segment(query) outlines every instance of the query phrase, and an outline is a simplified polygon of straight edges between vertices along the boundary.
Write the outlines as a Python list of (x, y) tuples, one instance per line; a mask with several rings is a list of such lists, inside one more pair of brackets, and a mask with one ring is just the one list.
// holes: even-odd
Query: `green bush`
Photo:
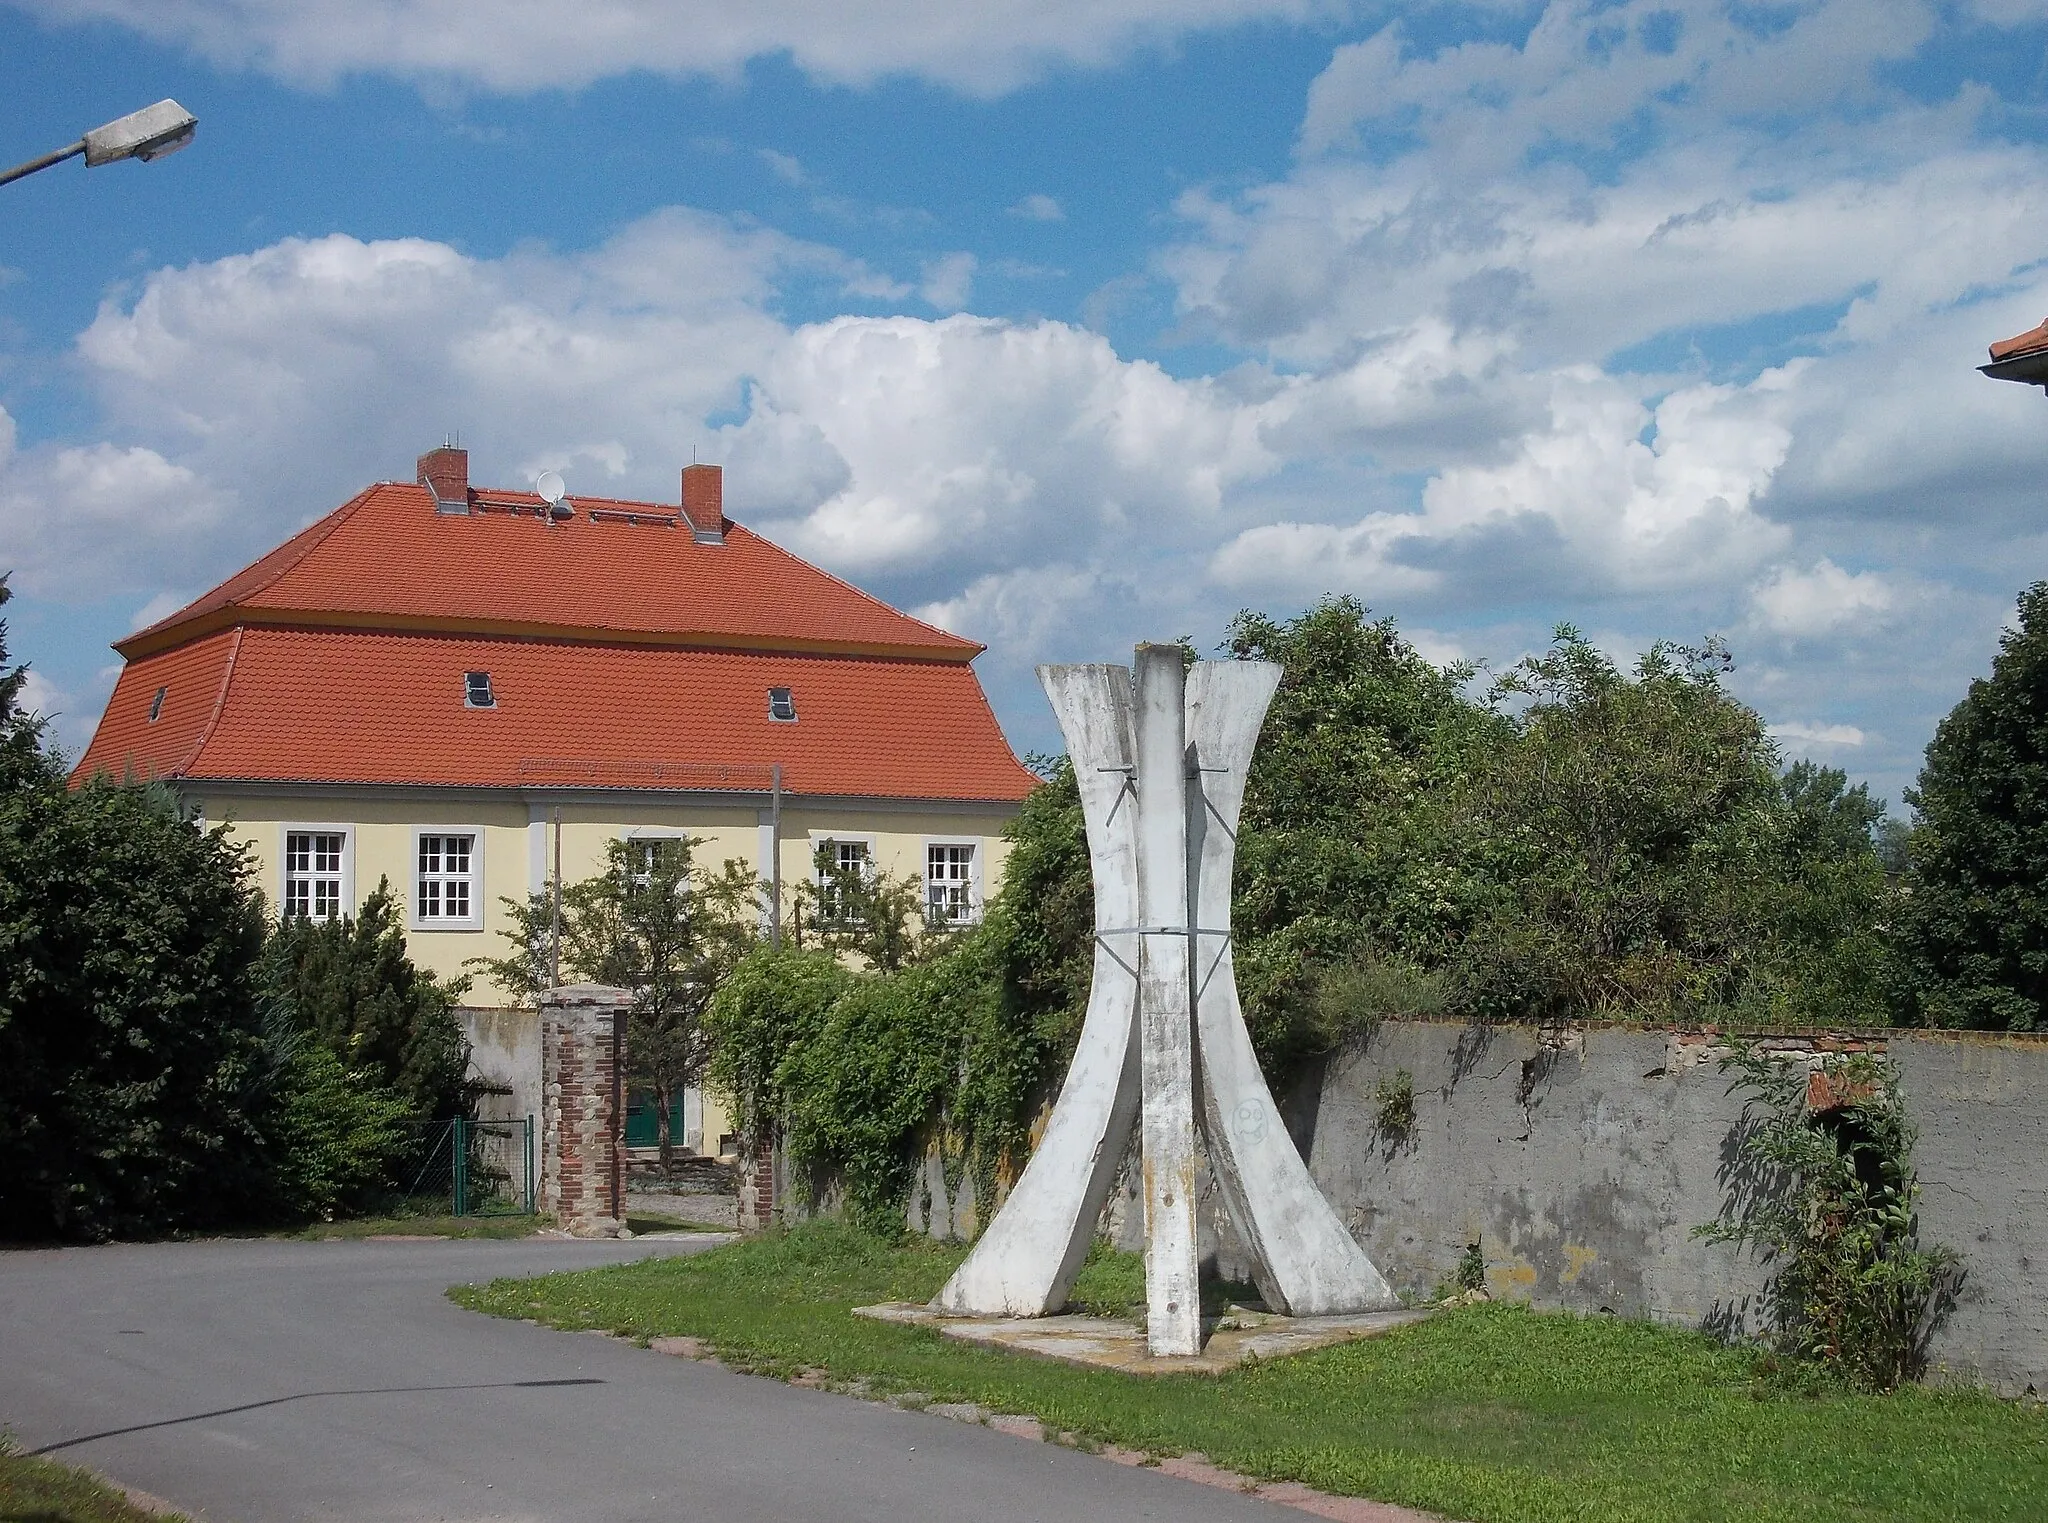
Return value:
[[(1331, 599), (1285, 622), (1245, 613), (1231, 623), (1227, 651), (1284, 668), (1249, 776), (1234, 888), (1234, 955), (1249, 1027), (1267, 1075), (1282, 1088), (1310, 1058), (1367, 1035), (1382, 1019), (1444, 1015), (1485, 1020), (1711, 1019), (1773, 1025), (1868, 1024), (1884, 1020), (1882, 922), (1896, 903), (1872, 839), (1883, 809), (1838, 771), (1800, 763), (1785, 771), (1759, 716), (1727, 691), (1725, 651), (1658, 644), (1625, 672), (1571, 628), (1474, 696), (1472, 667), (1436, 667), (1352, 599)], [(1077, 793), (1062, 765), (1017, 816), (1005, 880), (1017, 927), (1005, 978), (1019, 1006), (1070, 1044), (1085, 1002), (1093, 955), (1090, 872)]]
[(1045, 1071), (1048, 1044), (1005, 993), (1004, 965), (1014, 927), (1000, 905), (974, 930), (950, 934), (937, 955), (891, 974), (850, 973), (824, 953), (761, 948), (742, 961), (714, 998), (709, 1019), (716, 1049), (710, 1076), (736, 1098), (740, 1127), (752, 1138), (778, 1128), (800, 1173), (830, 1173), (843, 1183), (849, 1216), (872, 1231), (901, 1232), (909, 1187), (928, 1139), (936, 1137), (950, 1165), (975, 1172), (979, 1200), (989, 1202), (999, 1170), (1022, 1160), (1030, 1104)]
[(1773, 1344), (1785, 1355), (1817, 1363), (1864, 1389), (1889, 1390), (1921, 1373), (1932, 1329), (1957, 1281), (1960, 1259), (1947, 1248), (1920, 1246), (1915, 1212), (1919, 1191), (1910, 1160), (1916, 1131), (1907, 1115), (1895, 1064), (1866, 1054), (1828, 1054), (1820, 1059), (1819, 1081), (1847, 1103), (1818, 1113), (1808, 1108), (1813, 1077), (1803, 1059), (1744, 1048), (1723, 1059), (1722, 1066), (1751, 1097), (1731, 1177), (1734, 1187), (1725, 1219), (1694, 1229), (1698, 1237), (1756, 1245), (1773, 1271), (1767, 1298)]
[(0, 1231), (15, 1236), (97, 1238), (236, 1220), (263, 1210), (268, 1192), (264, 1138), (248, 1101), (269, 1066), (250, 970), (264, 931), (242, 853), (219, 828), (203, 831), (182, 816), (169, 792), (93, 781), (72, 792), (53, 776), (0, 795)]
[(96, 778), (68, 789), (59, 760), (41, 745), (41, 721), (17, 710), (25, 670), (6, 668), (5, 624), (0, 622), (0, 1237), (94, 1239), (333, 1213), (367, 1206), (387, 1188), (395, 1160), (411, 1143), (402, 1115), (460, 1089), (467, 1057), (446, 994), (409, 968), (385, 896), (355, 925), (285, 927), (266, 941), (262, 901), (252, 886), (244, 849), (186, 817), (171, 789)]
[(408, 1101), (361, 1069), (350, 1070), (326, 1047), (295, 1033), (277, 1038), (286, 1045), (285, 1071), (265, 1127), (273, 1165), (271, 1204), (276, 1214), (289, 1219), (334, 1219), (379, 1210), (395, 1189), (397, 1173), (414, 1154), (416, 1142)]
[(468, 981), (443, 982), (413, 963), (407, 953), (398, 904), (387, 880), (382, 880), (354, 915), (318, 921), (295, 915), (273, 925), (263, 958), (263, 989), (290, 1024), (333, 1053), (344, 1069), (363, 1072), (399, 1095), (418, 1119), (442, 1119), (467, 1114), (475, 1098), (468, 1081), (469, 1047), (453, 1008)]

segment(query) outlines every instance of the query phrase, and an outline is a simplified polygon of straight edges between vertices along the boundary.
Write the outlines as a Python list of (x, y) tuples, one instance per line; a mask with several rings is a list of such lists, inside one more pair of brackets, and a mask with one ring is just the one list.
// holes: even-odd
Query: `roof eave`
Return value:
[(130, 663), (231, 627), (263, 627), (538, 640), (580, 644), (749, 651), (930, 661), (968, 665), (987, 648), (982, 644), (954, 637), (949, 645), (811, 639), (732, 631), (619, 629), (396, 613), (228, 604), (179, 623), (155, 625), (115, 641), (112, 648)]

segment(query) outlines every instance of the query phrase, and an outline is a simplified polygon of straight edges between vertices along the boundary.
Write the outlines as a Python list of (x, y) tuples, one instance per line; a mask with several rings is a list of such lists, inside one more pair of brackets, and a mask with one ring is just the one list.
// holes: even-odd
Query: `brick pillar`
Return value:
[(540, 1000), (543, 1083), (540, 1209), (555, 1216), (562, 1227), (580, 1238), (625, 1236), (623, 1126), (624, 1020), (634, 998), (629, 991), (586, 983), (549, 990)]
[(743, 1232), (755, 1232), (767, 1229), (777, 1222), (780, 1196), (777, 1186), (778, 1152), (771, 1141), (764, 1139), (756, 1145), (751, 1155), (743, 1159), (738, 1194), (738, 1227)]

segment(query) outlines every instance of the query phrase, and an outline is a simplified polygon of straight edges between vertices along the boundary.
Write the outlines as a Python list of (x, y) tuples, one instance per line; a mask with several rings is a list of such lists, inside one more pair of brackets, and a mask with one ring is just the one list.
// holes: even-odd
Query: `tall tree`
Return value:
[(581, 885), (568, 901), (566, 960), (585, 977), (632, 990), (636, 997), (629, 1013), (628, 1062), (630, 1076), (651, 1091), (657, 1106), (657, 1140), (664, 1173), (672, 1168), (674, 1149), (672, 1115), (685, 1090), (699, 1083), (709, 1056), (704, 1011), (725, 977), (759, 938), (761, 883), (743, 864), (728, 859), (717, 873), (698, 873), (693, 863), (694, 838), (614, 840), (607, 847), (608, 871)]
[[(762, 884), (744, 864), (728, 859), (716, 873), (700, 871), (693, 860), (698, 838), (641, 838), (608, 842), (605, 870), (563, 889), (561, 963), (565, 975), (628, 989), (637, 997), (628, 1015), (628, 1070), (632, 1082), (653, 1093), (657, 1109), (657, 1136), (664, 1172), (673, 1165), (673, 1108), (684, 1092), (699, 1082), (710, 1054), (703, 1013), (718, 987), (759, 938)], [(505, 899), (513, 923), (502, 934), (512, 945), (512, 956), (469, 962), (510, 994), (534, 998), (547, 986), (554, 918), (549, 896), (536, 893), (524, 905)]]
[(854, 955), (876, 972), (895, 972), (928, 951), (937, 951), (942, 942), (934, 936), (945, 928), (927, 923), (921, 878), (900, 878), (880, 870), (872, 861), (844, 862), (835, 854), (835, 842), (822, 842), (814, 857), (814, 880), (797, 884), (792, 895), (792, 938), (800, 947), (807, 936), (821, 948), (837, 955)]
[(302, 916), (287, 916), (272, 932), (276, 945), (266, 959), (275, 997), (295, 1012), (300, 1023), (350, 1070), (366, 1070), (405, 1098), (417, 1117), (439, 1119), (466, 1113), (474, 1100), (468, 1083), (469, 1047), (453, 1008), (468, 981), (445, 982), (413, 963), (407, 952), (397, 901), (385, 879), (354, 914), (317, 922)]
[[(20, 701), (28, 676), (27, 664), (8, 667), (7, 624), (0, 618), (0, 795), (25, 786), (52, 786), (61, 774), (57, 760), (43, 748), (44, 724), (41, 716), (24, 712)], [(8, 574), (0, 574), (0, 608), (12, 597)]]
[(1720, 646), (1655, 645), (1626, 673), (1570, 626), (1561, 626), (1550, 650), (1519, 662), (1495, 683), (1492, 698), (1503, 710), (1522, 703), (1509, 732), (1473, 773), (1469, 822), (1484, 843), (1495, 897), (1457, 957), (1459, 981), (1480, 1009), (1525, 1019), (1604, 1014), (1656, 1018), (1740, 1008), (1748, 1018), (1773, 1021), (1870, 1020), (1877, 1010), (1873, 925), (1882, 879), (1869, 834), (1878, 807), (1838, 773), (1796, 767), (1784, 776), (1760, 716), (1728, 691), (1723, 679), (1733, 662)]
[(0, 1235), (97, 1237), (234, 1220), (254, 1210), (264, 1195), (261, 1120), (246, 1101), (266, 1057), (251, 968), (262, 939), (262, 916), (243, 854), (220, 828), (204, 831), (182, 813), (169, 790), (92, 782), (70, 791), (59, 780), (48, 786), (17, 786), (0, 795)]
[(1989, 677), (1977, 680), (1936, 730), (1915, 789), (1905, 795), (1920, 817), (1909, 844), (1908, 890), (1896, 924), (1902, 973), (1897, 994), (1900, 1018), (1915, 1024), (2024, 1031), (2048, 1029), (2048, 583), (2036, 582), (2019, 597), (2017, 623), (2004, 634)]

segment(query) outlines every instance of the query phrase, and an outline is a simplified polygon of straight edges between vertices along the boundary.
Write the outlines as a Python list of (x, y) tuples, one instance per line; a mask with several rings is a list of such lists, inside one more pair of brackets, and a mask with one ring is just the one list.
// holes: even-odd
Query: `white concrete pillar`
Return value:
[(1229, 1210), (1253, 1253), (1262, 1292), (1275, 1310), (1307, 1315), (1380, 1309), (1396, 1303), (1391, 1290), (1321, 1196), (1286, 1131), (1258, 1066), (1238, 999), (1229, 932), (1236, 835), (1251, 757), (1281, 670), (1264, 662), (1204, 662), (1187, 669), (1181, 647), (1140, 645), (1135, 672), (1112, 666), (1043, 667), (1038, 670), (1068, 743), (1087, 831), (1095, 893), (1096, 953), (1089, 1007), (1076, 1054), (1042, 1140), (1000, 1213), (933, 1305), (951, 1313), (1039, 1316), (1063, 1307), (1128, 1141), (1134, 1115), (1141, 1117), (1149, 1350), (1157, 1357), (1194, 1355), (1201, 1340), (1194, 1184), (1198, 1126)]
[(1201, 1350), (1195, 1188), (1196, 1158), (1193, 1030), (1190, 976), (1186, 750), (1184, 727), (1185, 666), (1181, 647), (1147, 644), (1136, 651), (1135, 684), (1138, 756), (1139, 990), (1142, 1174), (1146, 1219), (1147, 1345), (1154, 1356), (1191, 1355)]
[(1275, 663), (1199, 662), (1190, 673), (1187, 695), (1189, 753), (1194, 763), (1188, 798), (1190, 872), (1194, 885), (1196, 1027), (1203, 1128), (1210, 1165), (1234, 1224), (1251, 1251), (1261, 1295), (1271, 1310), (1302, 1316), (1392, 1308), (1399, 1300), (1316, 1187), (1271, 1097), (1246, 1028), (1235, 980), (1230, 931), (1232, 875), (1244, 792), (1256, 739), (1282, 671)]
[(1124, 666), (1039, 667), (1039, 675), (1061, 728), (1076, 775), (1093, 874), (1096, 943), (1089, 1003), (1074, 1057), (1040, 1142), (997, 1216), (932, 1304), (944, 1312), (1030, 1316), (1049, 1315), (1064, 1306), (1122, 1159), (1138, 1109), (1137, 970), (1138, 889), (1131, 674)]

